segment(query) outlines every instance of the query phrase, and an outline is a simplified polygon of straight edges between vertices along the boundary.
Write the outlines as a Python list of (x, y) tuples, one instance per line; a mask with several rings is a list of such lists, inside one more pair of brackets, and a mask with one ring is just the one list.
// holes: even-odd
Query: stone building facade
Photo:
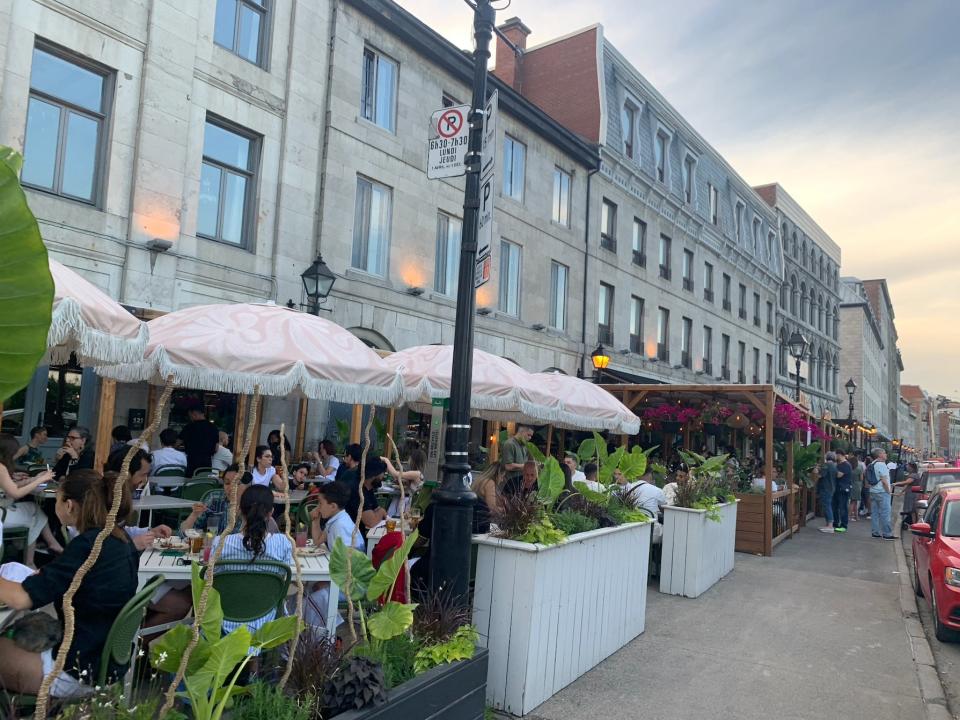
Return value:
[(775, 306), (784, 269), (775, 212), (605, 37), (601, 26), (593, 26), (527, 49), (528, 28), (514, 17), (500, 27), (520, 53), (498, 40), (495, 74), (571, 129), (600, 147), (602, 165), (590, 184), (587, 273), (583, 343), (586, 350), (599, 342), (614, 352), (608, 372), (620, 379), (691, 383), (772, 383), (775, 349)]
[[(881, 328), (870, 304), (862, 282), (855, 277), (843, 277), (840, 282), (840, 345), (842, 349), (840, 360), (840, 377), (853, 379), (857, 385), (854, 401), (854, 419), (877, 427), (882, 435), (889, 438), (893, 432), (889, 422), (890, 411), (887, 388), (890, 377), (885, 344)], [(891, 409), (896, 413), (896, 405)]]
[(909, 404), (912, 415), (915, 416), (915, 428), (914, 433), (915, 441), (912, 445), (918, 449), (918, 456), (923, 459), (935, 455), (935, 432), (934, 428), (935, 406), (935, 400), (918, 385), (901, 385), (900, 391), (902, 396)]
[(802, 390), (807, 394), (812, 411), (818, 415), (829, 413), (834, 417), (847, 417), (841, 398), (846, 377), (840, 377), (840, 319), (839, 270), (841, 263), (841, 248), (778, 183), (755, 187), (757, 192), (776, 211), (785, 266), (784, 281), (781, 285), (777, 313), (777, 386), (782, 393), (793, 395), (796, 384), (796, 365), (788, 350), (788, 338), (798, 329), (809, 342), (807, 353), (801, 362)]
[(863, 280), (862, 286), (878, 324), (883, 344), (884, 359), (887, 369), (886, 383), (883, 388), (884, 400), (884, 421), (893, 437), (899, 437), (897, 406), (900, 394), (900, 375), (904, 368), (898, 342), (898, 335), (895, 323), (895, 314), (886, 279)]

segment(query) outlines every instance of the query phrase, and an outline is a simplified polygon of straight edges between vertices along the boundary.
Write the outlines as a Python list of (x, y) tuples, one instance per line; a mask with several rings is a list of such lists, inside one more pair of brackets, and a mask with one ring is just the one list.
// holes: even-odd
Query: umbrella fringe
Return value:
[(142, 360), (147, 344), (149, 330), (142, 322), (137, 336), (130, 338), (118, 337), (89, 326), (83, 317), (81, 305), (72, 298), (62, 298), (53, 310), (47, 342), (50, 362), (56, 364), (69, 362), (71, 352), (75, 353), (81, 363), (135, 363)]

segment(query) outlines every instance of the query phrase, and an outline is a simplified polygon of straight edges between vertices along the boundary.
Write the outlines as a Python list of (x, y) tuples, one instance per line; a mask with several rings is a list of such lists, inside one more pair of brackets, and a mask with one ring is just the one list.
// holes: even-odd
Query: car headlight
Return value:
[(949, 585), (960, 587), (960, 568), (947, 567), (945, 570), (945, 582)]

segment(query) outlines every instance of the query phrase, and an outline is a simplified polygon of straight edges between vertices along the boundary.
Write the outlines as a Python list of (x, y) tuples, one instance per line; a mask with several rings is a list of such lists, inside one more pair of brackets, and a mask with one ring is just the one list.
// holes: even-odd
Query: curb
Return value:
[(895, 541), (897, 569), (899, 574), (899, 598), (906, 631), (911, 648), (926, 720), (953, 720), (954, 716), (949, 712), (945, 693), (937, 669), (932, 650), (921, 622), (916, 597), (911, 580), (911, 571), (908, 567), (902, 542), (899, 538)]

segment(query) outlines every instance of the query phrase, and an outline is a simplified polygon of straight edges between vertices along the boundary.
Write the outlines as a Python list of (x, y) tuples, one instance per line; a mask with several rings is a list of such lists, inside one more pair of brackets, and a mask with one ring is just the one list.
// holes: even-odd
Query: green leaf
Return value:
[(634, 480), (640, 477), (646, 472), (647, 464), (647, 457), (637, 445), (629, 453), (625, 453), (622, 458), (619, 464), (619, 468), (627, 480)]
[(0, 146), (0, 281), (0, 404), (27, 385), (47, 350), (47, 338), (50, 327), (55, 284), (50, 273), (47, 252), (36, 220), (29, 207), (18, 176), (21, 157), (9, 148)]
[(543, 464), (546, 460), (545, 456), (533, 442), (526, 443), (527, 450), (530, 456), (538, 463)]
[(417, 604), (406, 604), (390, 601), (370, 617), (367, 624), (371, 636), (378, 640), (385, 641), (400, 634), (413, 624), (413, 612)]
[(210, 645), (210, 653), (205, 663), (186, 678), (189, 691), (192, 680), (194, 690), (206, 689), (205, 692), (210, 693), (215, 688), (221, 687), (231, 671), (246, 657), (251, 645), (251, 634), (245, 625), (242, 625)]
[[(213, 643), (221, 636), (223, 619), (223, 614), (219, 592), (211, 587), (207, 600), (206, 611), (200, 620), (203, 636)], [(201, 576), (200, 566), (195, 560), (191, 566), (192, 575), (191, 584), (191, 589), (194, 609), (199, 608), (202, 590), (205, 582)]]
[(607, 444), (604, 438), (594, 430), (593, 437), (598, 460), (598, 464), (602, 465), (606, 462), (608, 455), (607, 448)]
[(150, 661), (153, 668), (167, 672), (175, 673), (179, 666), (180, 660), (186, 647), (190, 640), (192, 632), (189, 625), (176, 625), (150, 644)]
[(605, 485), (609, 485), (613, 480), (613, 471), (617, 469), (625, 453), (624, 447), (618, 447), (615, 451), (607, 456), (600, 466), (598, 477), (599, 481)]
[(401, 548), (395, 550), (381, 565), (367, 587), (366, 598), (373, 603), (382, 595), (390, 591), (394, 584), (414, 544), (419, 536), (416, 530), (406, 538)]
[[(355, 600), (361, 600), (366, 594), (366, 590), (376, 573), (369, 558), (362, 552), (353, 548), (348, 549), (339, 537), (330, 555), (329, 566), (331, 578), (341, 588), (339, 589)], [(350, 557), (350, 579), (347, 573), (347, 562)]]
[(552, 505), (563, 491), (565, 484), (565, 478), (562, 470), (556, 458), (550, 456), (546, 461), (538, 477), (538, 495), (545, 504)]
[(592, 438), (587, 438), (581, 442), (577, 452), (578, 458), (581, 464), (584, 464), (588, 462), (594, 462), (596, 459), (596, 441)]
[(252, 646), (264, 649), (269, 649), (277, 647), (291, 639), (297, 631), (300, 619), (295, 615), (291, 615), (278, 618), (268, 622), (257, 630), (252, 639)]
[(589, 502), (595, 505), (606, 506), (609, 500), (609, 494), (606, 492), (596, 491), (591, 489), (583, 482), (577, 481), (579, 482), (574, 482), (574, 486), (581, 495)]

